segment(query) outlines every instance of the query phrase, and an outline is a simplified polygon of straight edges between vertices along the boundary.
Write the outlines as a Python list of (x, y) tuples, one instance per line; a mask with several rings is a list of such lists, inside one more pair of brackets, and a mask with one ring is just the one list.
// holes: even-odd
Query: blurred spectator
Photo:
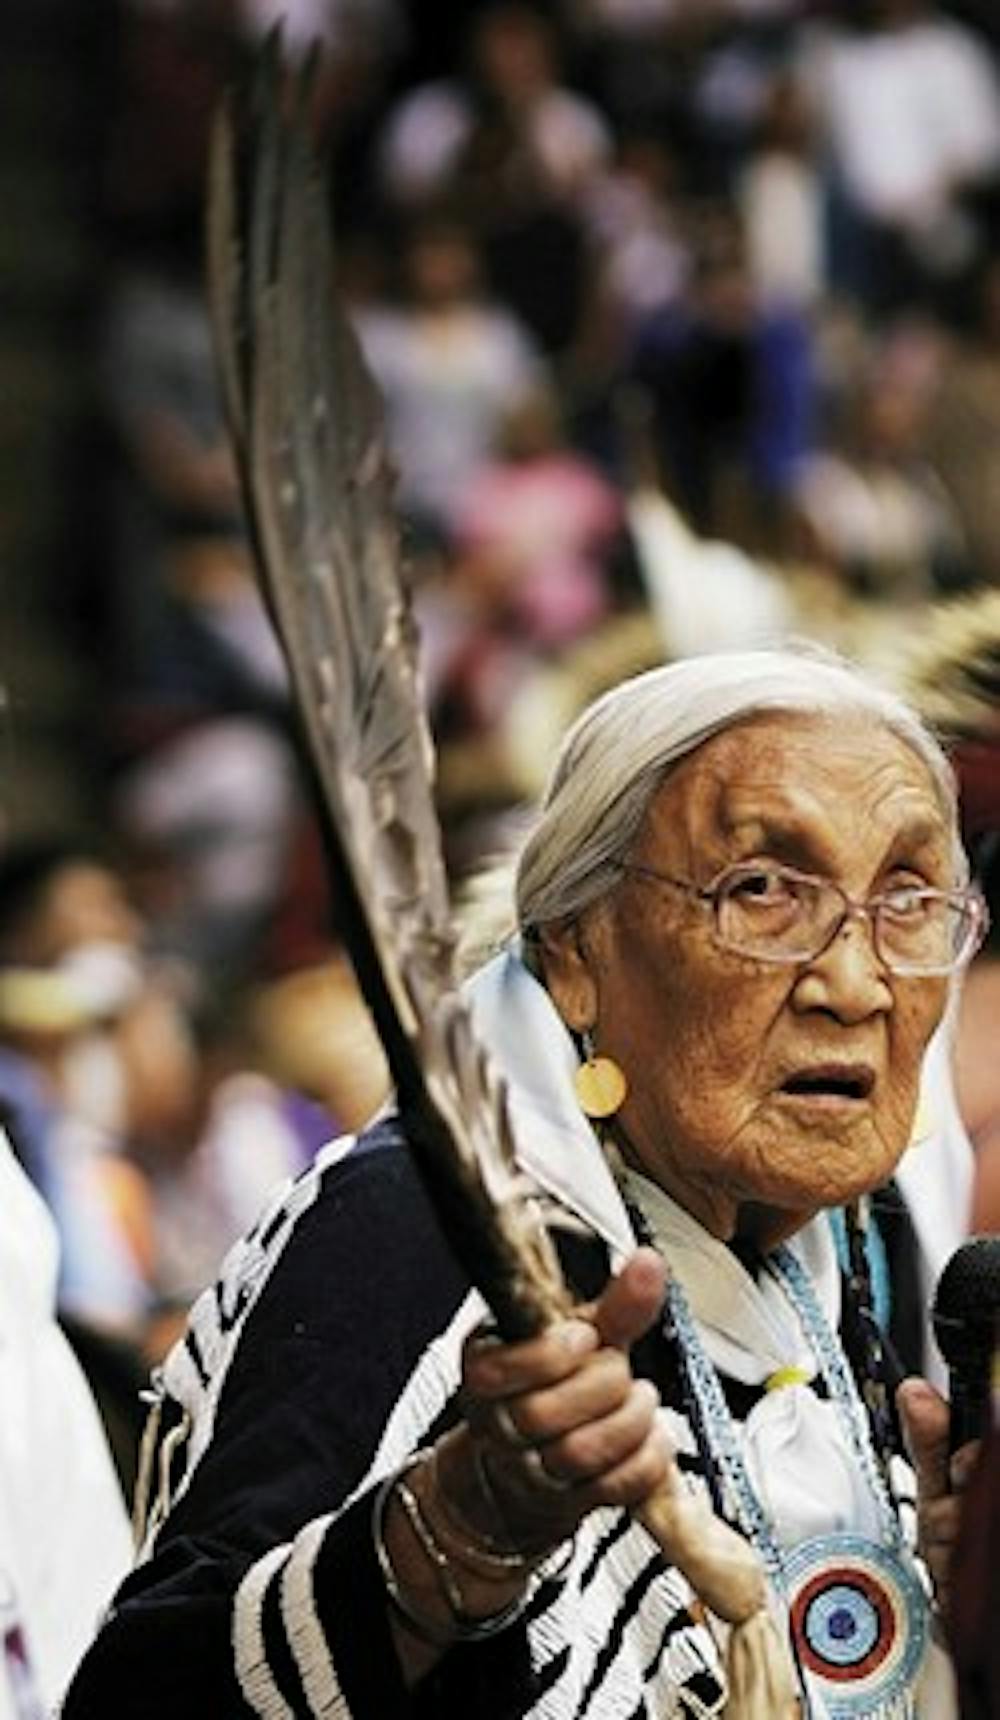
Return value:
[(167, 736), (118, 777), (113, 800), (116, 820), (143, 878), (150, 908), (155, 908), (155, 942), (160, 952), (177, 958), (197, 972), (221, 969), (232, 979), (252, 971), (285, 887), (287, 858), (303, 811), (294, 760), (288, 745), (265, 725), (245, 717), (221, 717), (196, 723)]
[(456, 743), (484, 743), (542, 662), (599, 628), (619, 605), (618, 576), (623, 573), (624, 523), (621, 499), (600, 470), (565, 444), (554, 396), (541, 389), (517, 404), (505, 418), (494, 454), (472, 475), (450, 518), (450, 536), (416, 593), (430, 709), (438, 743), (452, 755), (443, 765), (445, 782), (454, 782)]
[[(150, 959), (147, 930), (128, 902), (121, 873), (100, 852), (73, 838), (28, 841), (0, 856), (0, 1108), (22, 1161), (51, 1209), (63, 1245), (57, 1303), (107, 1422), (124, 1483), (133, 1480), (142, 1415), (138, 1392), (149, 1364), (159, 1360), (189, 1302), (211, 1277), (228, 1246), (251, 1223), (276, 1183), (296, 1173), (339, 1125), (267, 1069), (269, 1044), (248, 1037), (245, 993), (228, 983), (225, 969), (181, 978)], [(359, 1042), (346, 1052), (332, 1031), (327, 1048), (328, 1062), (362, 1054)]]
[(592, 294), (597, 303), (605, 351), (619, 362), (643, 321), (676, 301), (683, 290), (689, 267), (689, 246), (678, 206), (677, 163), (672, 151), (657, 133), (634, 128), (621, 135), (611, 164), (594, 178), (584, 200), (584, 214), (594, 256)]
[(475, 242), (459, 224), (438, 215), (417, 216), (403, 243), (402, 294), (399, 302), (359, 308), (356, 324), (368, 360), (385, 396), (390, 444), (399, 470), (399, 501), (404, 510), (435, 528), (445, 524), (470, 478), (492, 450), (498, 428), (508, 410), (543, 373), (543, 365), (523, 325), (508, 310), (484, 297)]
[(59, 1309), (85, 1324), (139, 1342), (152, 1300), (153, 1243), (147, 1185), (124, 1151), (130, 1127), (170, 1104), (174, 1068), (186, 1075), (186, 1048), (169, 995), (143, 970), (139, 926), (118, 876), (104, 858), (78, 840), (53, 838), (22, 843), (0, 856), (0, 1084), (7, 1125), (20, 1157), (54, 1214), (61, 1241)]
[(111, 672), (121, 684), (141, 686), (169, 652), (170, 603), (164, 561), (175, 533), (236, 531), (240, 517), (237, 473), (223, 418), (202, 270), (200, 246), (192, 231), (168, 235), (139, 265), (122, 272), (107, 295), (100, 369), (104, 409), (114, 437), (115, 456), (110, 485)]
[[(998, 1025), (1000, 1021), (1000, 830), (995, 827), (981, 835), (976, 845), (978, 856), (977, 872), (990, 909), (991, 921), (988, 937), (963, 982), (958, 1009), (955, 1060), (957, 1095), (965, 1124), (976, 1149), (977, 1169), (970, 1229), (980, 1233), (1000, 1226), (1000, 1079), (998, 1075)], [(1000, 772), (996, 744), (989, 748), (994, 795)], [(987, 749), (981, 745), (979, 752), (985, 757)]]
[(434, 80), (404, 94), (387, 118), (380, 145), (381, 182), (391, 204), (410, 208), (447, 198), (477, 237), (490, 287), (522, 319), (544, 350), (558, 354), (572, 346), (583, 305), (586, 261), (578, 205), (589, 183), (610, 157), (611, 139), (605, 119), (597, 108), (559, 81), (556, 28), (540, 9), (507, 0), (487, 7), (468, 26), (464, 72), (452, 77)]
[(959, 589), (968, 581), (967, 558), (958, 517), (936, 471), (922, 455), (922, 434), (927, 393), (923, 376), (908, 373), (903, 338), (895, 350), (887, 342), (855, 385), (848, 387), (828, 427), (824, 446), (802, 460), (794, 489), (794, 511), (802, 531), (801, 548), (855, 592), (887, 602), (914, 603)]
[(633, 124), (669, 137), (684, 156), (691, 190), (699, 196), (724, 194), (730, 183), (732, 163), (757, 118), (773, 65), (782, 45), (782, 1), (761, 8), (739, 7), (727, 0), (569, 0), (568, 25), (587, 82), (619, 133)]
[[(307, 1114), (292, 1102), (291, 1094), (261, 1069), (259, 1053), (248, 1031), (248, 993), (207, 979), (190, 1012), (198, 1065), (188, 1093), (189, 1105), (170, 1119), (169, 1125), (141, 1143), (137, 1151), (150, 1182), (156, 1255), (156, 1286), (161, 1301), (182, 1309), (214, 1278), (225, 1252), (255, 1221), (274, 1189), (306, 1166), (318, 1141), (304, 1126)], [(337, 1132), (333, 1118), (308, 1117), (309, 1130), (320, 1128), (324, 1141)]]
[(1000, 93), (995, 66), (982, 38), (925, 0), (865, 0), (865, 4), (842, 9), (842, 22), (822, 39), (813, 68), (817, 100), (830, 152), (833, 228), (830, 251), (834, 285), (856, 296), (878, 316), (915, 303), (941, 303), (978, 257), (986, 235), (977, 200), (986, 191), (994, 200), (1000, 179)]
[(812, 333), (808, 320), (794, 307), (762, 304), (754, 291), (738, 226), (727, 209), (711, 209), (696, 232), (691, 275), (683, 299), (649, 318), (639, 331), (630, 363), (631, 378), (648, 394), (653, 414), (653, 437), (663, 481), (694, 528), (747, 543), (770, 535), (773, 512), (782, 505), (812, 437), (814, 397)]
[(0, 1134), (0, 1549), (0, 1714), (7, 1720), (22, 1720), (54, 1713), (79, 1659), (89, 1643), (112, 1594), (129, 1569), (132, 1549), (127, 1515), (93, 1401), (55, 1317), (57, 1243), (50, 1216), (18, 1164), (6, 1139)]
[(251, 1031), (258, 1050), (258, 1067), (284, 1090), (284, 1110), (292, 1116), (296, 1133), (310, 1154), (335, 1134), (356, 1131), (365, 1125), (388, 1097), (390, 1082), (385, 1055), (352, 966), (343, 949), (329, 943), (323, 954), (255, 987), (247, 1005)]
[(699, 34), (694, 37), (692, 61), (689, 71), (689, 125), (700, 156), (699, 170), (703, 192), (730, 195), (741, 166), (767, 113), (775, 81), (784, 75), (793, 56), (802, 0), (742, 0), (717, 0), (710, 7), (690, 7), (689, 33), (698, 18)]
[[(573, 196), (609, 155), (610, 134), (600, 111), (557, 81), (556, 38), (542, 11), (514, 0), (501, 0), (474, 18), (468, 44), (465, 75), (420, 86), (405, 95), (387, 119), (383, 137), (382, 163), (385, 188), (391, 197), (407, 203), (441, 196), (467, 168), (469, 156), (490, 146), (490, 159), (481, 156), (482, 166), (490, 170), (492, 196), (503, 196), (505, 179), (520, 173), (540, 177), (554, 195)], [(490, 127), (489, 139), (480, 135), (482, 127)]]
[(802, 86), (788, 73), (774, 80), (752, 145), (737, 176), (737, 196), (746, 238), (749, 272), (761, 301), (816, 306), (826, 286), (826, 270), (823, 185), (814, 131)]
[(169, 896), (160, 898), (157, 931), (161, 946), (198, 967), (252, 967), (256, 946), (281, 887), (285, 854), (299, 809), (297, 775), (288, 732), (287, 678), (284, 663), (258, 591), (243, 531), (236, 468), (222, 410), (198, 241), (191, 234), (171, 235), (145, 266), (122, 273), (107, 304), (103, 370), (107, 410), (117, 432), (112, 539), (112, 661), (102, 737), (113, 776), (112, 810), (130, 844), (158, 861)]
[(698, 64), (702, 34), (686, 0), (571, 0), (564, 8), (572, 63), (584, 88), (608, 119), (620, 150), (630, 135), (655, 140), (672, 159), (672, 176), (678, 189), (703, 190), (695, 125), (691, 109), (692, 81)]
[(510, 625), (527, 650), (553, 651), (597, 627), (612, 610), (612, 563), (623, 529), (622, 499), (601, 472), (566, 445), (557, 399), (551, 391), (538, 389), (512, 408), (501, 425), (495, 455), (473, 475), (450, 520), (455, 548), (464, 561), (467, 578), (497, 590)]
[(450, 535), (432, 550), (425, 544), (416, 596), (427, 700), (439, 754), (438, 797), (450, 866), (461, 876), (506, 839), (507, 819), (525, 791), (526, 776), (520, 754), (524, 736), (510, 729), (518, 709), (535, 712), (526, 718), (535, 767), (544, 755), (538, 702), (556, 665), (570, 673), (578, 652), (590, 642), (599, 654), (608, 629), (643, 600), (620, 492), (601, 469), (567, 442), (556, 394), (540, 387), (513, 407), (503, 423), (495, 452), (472, 476), (450, 519)]
[(958, 330), (928, 407), (924, 439), (929, 457), (947, 489), (959, 517), (976, 579), (994, 585), (1000, 584), (1000, 248), (985, 265), (977, 280), (972, 315)]
[(110, 744), (113, 766), (111, 805), (124, 841), (142, 862), (147, 885), (157, 882), (150, 901), (158, 947), (203, 972), (221, 967), (231, 975), (251, 971), (284, 887), (289, 851), (304, 811), (302, 786), (291, 737), (286, 667), (257, 588), (244, 539), (228, 529), (209, 534), (204, 528), (174, 534), (163, 556), (163, 613), (156, 659), (117, 709)]
[(217, 105), (237, 65), (240, 30), (236, 0), (117, 0), (114, 9), (117, 74), (105, 126), (105, 143), (101, 168), (101, 213), (105, 239), (122, 254), (168, 233), (190, 229), (199, 219), (207, 146)]

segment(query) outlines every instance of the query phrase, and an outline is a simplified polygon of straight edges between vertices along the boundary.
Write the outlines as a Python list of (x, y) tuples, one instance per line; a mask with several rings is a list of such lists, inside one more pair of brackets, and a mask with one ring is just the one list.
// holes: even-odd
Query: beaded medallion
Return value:
[(920, 1581), (905, 1553), (851, 1533), (837, 1533), (806, 1540), (783, 1555), (790, 1632), (799, 1664), (831, 1720), (857, 1720), (861, 1716), (911, 1715), (913, 1682), (926, 1647), (928, 1606)]

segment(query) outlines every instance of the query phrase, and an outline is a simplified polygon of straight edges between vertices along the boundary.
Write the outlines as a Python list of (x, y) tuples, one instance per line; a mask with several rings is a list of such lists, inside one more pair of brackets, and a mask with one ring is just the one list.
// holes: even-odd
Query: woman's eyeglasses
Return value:
[(716, 942), (725, 949), (764, 962), (789, 964), (813, 960), (825, 951), (849, 919), (862, 918), (871, 923), (875, 952), (887, 970), (897, 975), (945, 975), (958, 969), (973, 956), (985, 933), (989, 917), (983, 897), (973, 888), (946, 890), (907, 884), (894, 886), (858, 903), (833, 881), (768, 862), (741, 863), (723, 871), (713, 882), (703, 887), (643, 865), (622, 862), (621, 872), (670, 886), (709, 906), (713, 914)]

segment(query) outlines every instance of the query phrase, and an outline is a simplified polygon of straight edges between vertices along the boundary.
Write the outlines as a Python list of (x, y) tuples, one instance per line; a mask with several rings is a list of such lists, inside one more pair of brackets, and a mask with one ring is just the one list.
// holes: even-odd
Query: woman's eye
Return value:
[(901, 912), (915, 911), (921, 907), (927, 891), (937, 886), (937, 879), (920, 871), (906, 867), (896, 871), (893, 876), (882, 885), (880, 893), (886, 901)]
[(914, 886), (897, 886), (884, 894), (884, 902), (887, 909), (895, 918), (913, 917), (926, 911), (928, 906), (926, 892), (922, 887)]
[(744, 874), (735, 880), (730, 893), (737, 901), (749, 903), (777, 904), (788, 900), (791, 893), (788, 882), (782, 875), (763, 871)]

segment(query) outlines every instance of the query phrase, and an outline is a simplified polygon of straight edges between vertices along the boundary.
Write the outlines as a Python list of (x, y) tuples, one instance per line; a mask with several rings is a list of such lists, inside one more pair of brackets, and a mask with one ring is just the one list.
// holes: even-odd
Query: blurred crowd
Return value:
[[(325, 1136), (362, 1123), (385, 1095), (386, 1071), (343, 952), (282, 659), (256, 589), (219, 395), (204, 285), (205, 158), (219, 98), (280, 17), (290, 59), (321, 45), (312, 118), (337, 236), (339, 287), (383, 394), (439, 771), (441, 823), (456, 893), (516, 832), (566, 717), (603, 685), (662, 659), (792, 631), (826, 640), (900, 683), (947, 731), (967, 789), (967, 828), (986, 887), (997, 894), (1000, 770), (1000, 26), (987, 0), (568, 0), (446, 5), (403, 0), (118, 0), (109, 29), (108, 84), (94, 217), (107, 266), (93, 338), (87, 541), (73, 607), (100, 694), (86, 720), (100, 781), (91, 826), (0, 845), (0, 1101), (16, 1150), (57, 1217), (63, 1248), (61, 1307), (114, 1428), (123, 1477), (134, 1462), (133, 1388), (273, 1183), (303, 1166)], [(998, 950), (987, 947), (968, 985), (959, 1035), (959, 1097), (983, 1166), (973, 1223), (1000, 1224), (987, 1168), (1000, 1153), (1000, 1096), (990, 1038)]]

